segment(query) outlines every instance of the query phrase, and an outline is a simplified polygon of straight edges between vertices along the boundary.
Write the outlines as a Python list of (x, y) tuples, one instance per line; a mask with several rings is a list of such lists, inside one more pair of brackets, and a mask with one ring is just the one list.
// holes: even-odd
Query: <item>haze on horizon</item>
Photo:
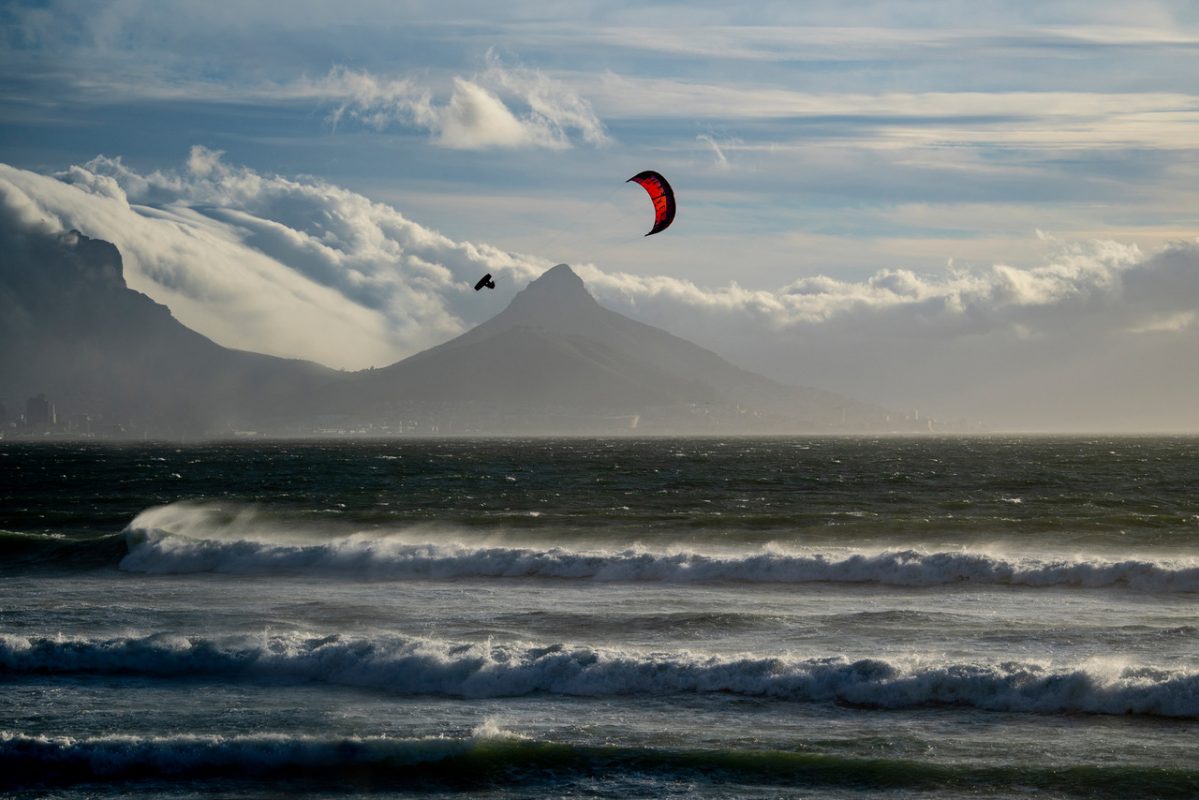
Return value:
[[(603, 306), (688, 339), (768, 377), (940, 418), (979, 417), (996, 429), (1047, 431), (1199, 431), (1199, 228), (1194, 213), (1199, 163), (1199, 9), (1188, 3), (966, 3), (765, 4), (734, 12), (720, 4), (598, 3), (477, 5), (376, 2), (224, 5), (159, 2), (50, 2), (8, 3), (0, 12), (0, 227), (16, 231), (81, 231), (119, 246), (130, 286), (167, 305), (179, 320), (220, 344), (352, 369), (383, 366), (447, 340), (497, 314), (529, 281), (557, 262), (569, 262)], [(641, 191), (623, 180), (648, 167), (667, 174), (679, 195), (679, 216), (670, 231), (645, 239), (651, 215)], [(479, 296), (468, 288), (487, 271), (499, 288)]]

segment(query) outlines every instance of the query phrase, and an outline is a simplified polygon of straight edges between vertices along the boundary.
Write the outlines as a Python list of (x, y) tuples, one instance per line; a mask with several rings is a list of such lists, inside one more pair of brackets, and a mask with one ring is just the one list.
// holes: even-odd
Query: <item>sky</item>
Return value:
[[(0, 223), (33, 229), (77, 229), (120, 246), (130, 286), (169, 306), (178, 319), (223, 344), (354, 369), (384, 365), (446, 340), (499, 312), (514, 293), (554, 263), (570, 262), (602, 304), (715, 350), (738, 364), (786, 382), (838, 391), (901, 410), (1019, 430), (1199, 430), (1199, 92), (1199, 4), (1192, 2), (956, 2), (654, 3), (195, 2), (107, 0), (84, 4), (52, 1), (0, 3)], [(649, 198), (626, 178), (654, 168), (672, 180), (680, 208), (673, 227), (652, 237)], [(468, 288), (487, 270), (497, 275), (497, 291), (478, 295)]]

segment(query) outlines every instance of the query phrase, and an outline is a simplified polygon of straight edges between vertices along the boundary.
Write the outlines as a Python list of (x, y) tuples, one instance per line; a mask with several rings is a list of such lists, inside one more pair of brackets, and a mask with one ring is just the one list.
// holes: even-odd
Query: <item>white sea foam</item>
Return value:
[(480, 698), (523, 696), (541, 693), (580, 696), (653, 695), (726, 693), (796, 702), (832, 702), (893, 709), (951, 705), (1006, 712), (1127, 714), (1199, 718), (1199, 671), (1130, 663), (938, 662), (915, 658), (867, 659), (742, 656), (732, 657), (682, 651), (670, 653), (558, 644), (543, 646), (464, 643), (413, 637), (362, 638), (339, 636), (275, 635), (216, 638), (157, 636), (102, 639), (0, 635), (0, 674), (112, 674), (177, 679), (208, 678), (225, 681), (316, 682), (401, 694), (417, 694)]
[(1158, 558), (1107, 559), (1096, 557), (1016, 557), (1004, 554), (962, 550), (928, 551), (911, 548), (876, 551), (797, 551), (770, 547), (748, 552), (661, 551), (638, 547), (611, 550), (524, 546), (501, 543), (420, 541), (421, 531), (316, 536), (272, 521), (261, 520), (244, 510), (220, 517), (211, 509), (172, 506), (144, 511), (128, 527), (129, 552), (119, 565), (126, 571), (159, 574), (210, 572), (245, 574), (302, 573), (392, 580), (474, 578), (545, 578), (605, 581), (730, 582), (795, 584), (820, 582), (865, 583), (919, 587), (961, 583), (1034, 587), (1124, 587), (1150, 592), (1199, 592), (1199, 565), (1193, 560)]

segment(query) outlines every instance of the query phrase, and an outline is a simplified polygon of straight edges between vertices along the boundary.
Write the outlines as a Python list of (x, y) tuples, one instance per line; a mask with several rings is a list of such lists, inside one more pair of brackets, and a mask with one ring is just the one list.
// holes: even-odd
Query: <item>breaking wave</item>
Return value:
[(739, 553), (711, 553), (688, 550), (664, 551), (633, 547), (613, 551), (478, 543), (414, 541), (413, 534), (352, 534), (316, 539), (252, 524), (254, 520), (215, 521), (211, 510), (175, 505), (143, 511), (126, 530), (129, 552), (119, 564), (122, 570), (158, 574), (211, 572), (245, 574), (302, 574), (335, 575), (384, 580), (479, 578), (543, 578), (605, 581), (730, 582), (794, 584), (823, 582), (866, 583), (918, 587), (960, 583), (1036, 587), (1129, 588), (1149, 592), (1199, 592), (1199, 564), (1181, 559), (1129, 559), (1119, 560), (1016, 557), (982, 552), (897, 549), (874, 552), (801, 552), (771, 548)]
[(929, 663), (925, 660), (714, 656), (689, 652), (663, 653), (557, 644), (546, 646), (473, 644), (412, 637), (365, 638), (334, 635), (322, 637), (273, 635), (213, 638), (158, 635), (104, 639), (0, 635), (0, 676), (87, 674), (232, 681), (317, 682), (396, 694), (491, 698), (543, 694), (577, 696), (659, 695), (723, 693), (796, 702), (829, 702), (884, 709), (954, 706), (1005, 712), (1123, 714), (1199, 719), (1199, 671), (1096, 662), (1060, 666), (1014, 661), (995, 663)]

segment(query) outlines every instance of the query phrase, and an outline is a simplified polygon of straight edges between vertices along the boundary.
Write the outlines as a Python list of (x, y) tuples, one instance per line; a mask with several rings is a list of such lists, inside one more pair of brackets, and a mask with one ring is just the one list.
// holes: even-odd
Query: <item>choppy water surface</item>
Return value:
[(812, 439), (431, 441), (110, 446), (0, 443), (0, 792), (31, 797), (385, 796), (802, 797), (1199, 797), (1199, 439)]

